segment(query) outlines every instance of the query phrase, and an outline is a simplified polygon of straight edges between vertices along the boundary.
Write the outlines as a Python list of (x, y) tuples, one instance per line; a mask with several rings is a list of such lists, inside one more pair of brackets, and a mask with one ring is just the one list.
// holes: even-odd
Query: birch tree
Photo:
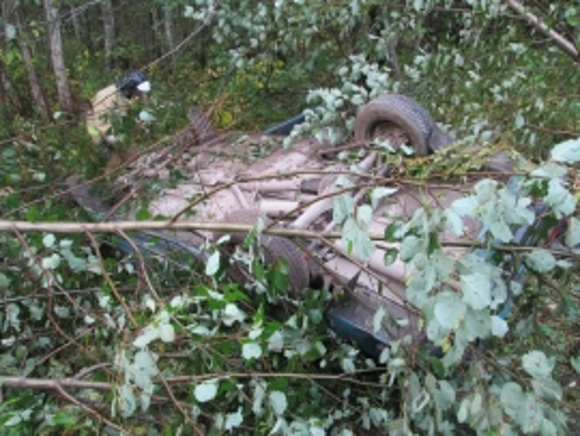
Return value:
[(112, 66), (114, 58), (115, 38), (115, 18), (112, 4), (111, 0), (103, 0), (102, 3), (103, 20), (104, 28), (104, 40), (105, 50), (107, 62), (107, 67), (110, 69)]
[(0, 64), (0, 101), (5, 104), (0, 104), (0, 114), (3, 120), (11, 120), (12, 118), (11, 112), (7, 107), (6, 102), (10, 101), (17, 112), (21, 109), (20, 103), (10, 79), (7, 57), (9, 56), (10, 46), (11, 39), (15, 38), (16, 32), (16, 27), (10, 24), (9, 17), (14, 4), (9, 0), (5, 0), (2, 4), (0, 11), (2, 15), (3, 28), (5, 37), (5, 42), (4, 49), (2, 53), (2, 62)]
[[(174, 29), (173, 10), (173, 6), (170, 1), (166, 1), (163, 6), (165, 35), (167, 43), (168, 51), (172, 52), (175, 46)], [(171, 60), (174, 68), (176, 59), (175, 54), (171, 54)]]
[[(33, 61), (33, 57), (31, 49), (26, 40), (23, 34), (20, 34), (18, 38), (18, 43), (20, 47), (22, 58), (25, 64), (27, 72), (31, 90), (35, 103), (39, 110), (42, 117), (46, 120), (50, 120), (50, 111), (44, 95), (37, 71)], [(20, 11), (16, 7), (14, 14), (18, 28), (23, 29), (22, 20), (20, 15)]]
[(52, 63), (57, 85), (58, 96), (61, 108), (65, 111), (72, 112), (73, 108), (72, 98), (64, 60), (61, 33), (61, 24), (58, 15), (58, 9), (55, 5), (54, 0), (44, 0), (44, 5), (46, 17), (48, 22), (48, 26), (50, 45)]

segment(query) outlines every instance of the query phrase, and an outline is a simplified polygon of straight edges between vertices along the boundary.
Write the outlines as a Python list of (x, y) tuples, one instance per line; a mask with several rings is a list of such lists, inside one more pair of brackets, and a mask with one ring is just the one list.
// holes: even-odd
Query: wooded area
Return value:
[[(321, 0), (3, 0), (1, 5), (0, 72), (0, 433), (4, 435), (36, 434), (169, 434), (450, 435), (575, 434), (580, 431), (580, 336), (580, 219), (578, 212), (580, 177), (580, 5), (564, 0), (349, 0), (340, 2)], [(184, 233), (249, 231), (248, 251), (263, 232), (301, 244), (321, 238), (313, 231), (197, 222), (195, 207), (178, 217), (156, 216), (147, 209), (156, 196), (188, 181), (171, 154), (195, 156), (203, 136), (232, 132), (232, 143), (303, 112), (304, 120), (283, 143), (309, 138), (340, 147), (336, 158), (354, 162), (353, 128), (359, 109), (383, 93), (410, 95), (457, 141), (449, 151), (410, 157), (400, 150), (378, 153), (398, 171), (361, 180), (361, 205), (336, 195), (332, 217), (346, 214), (329, 238), (398, 245), (386, 251), (407, 265), (408, 304), (416, 310), (428, 341), (419, 348), (408, 338), (395, 341), (377, 360), (328, 328), (328, 304), (351, 290), (306, 289), (300, 299), (289, 296), (288, 262), (271, 262), (261, 254), (247, 262), (251, 277), (237, 282), (229, 277), (221, 240), (207, 240), (200, 246), (206, 257), (192, 255), (183, 269), (183, 251), (166, 263), (149, 255), (135, 234), (172, 228)], [(466, 201), (435, 211), (427, 205), (399, 228), (386, 227), (384, 235), (370, 234), (361, 214), (389, 192), (391, 182), (401, 190), (432, 185), (460, 185)], [(136, 101), (120, 120), (111, 121), (120, 140), (108, 149), (94, 143), (84, 123), (94, 95), (132, 71), (144, 71), (153, 88), (147, 99)], [(479, 239), (457, 244), (483, 256), (451, 261), (441, 253), (451, 245), (441, 233), (474, 219), (484, 228)], [(78, 205), (71, 191), (71, 177), (113, 208), (104, 216)], [(479, 156), (487, 158), (498, 150), (522, 161), (506, 178), (489, 173)], [(169, 154), (163, 177), (133, 171), (134, 158), (156, 165)], [(370, 308), (369, 323), (376, 330), (393, 321), (382, 309)], [(534, 237), (517, 240), (517, 227), (526, 221)], [(350, 225), (364, 233), (350, 240), (340, 232)], [(261, 160), (268, 149), (260, 144), (250, 150)], [(205, 199), (192, 191), (192, 205)]]

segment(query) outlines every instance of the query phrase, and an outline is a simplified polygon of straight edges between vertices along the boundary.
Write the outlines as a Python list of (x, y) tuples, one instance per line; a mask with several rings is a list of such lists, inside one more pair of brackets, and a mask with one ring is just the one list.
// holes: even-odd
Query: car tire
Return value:
[[(304, 253), (290, 239), (278, 236), (263, 234), (260, 239), (261, 245), (264, 252), (266, 262), (270, 264), (282, 257), (288, 261), (289, 269), (288, 277), (292, 291), (298, 295), (303, 290), (309, 286), (310, 280), (310, 273)], [(259, 217), (263, 219), (266, 225), (270, 225), (271, 221), (257, 210), (253, 209), (241, 209), (230, 212), (223, 218), (222, 222), (232, 224), (255, 224)], [(230, 244), (237, 245), (242, 244), (246, 238), (246, 234), (240, 233), (232, 233), (230, 237)], [(236, 280), (240, 279), (240, 271), (236, 268), (228, 273), (231, 279)], [(214, 240), (216, 240), (224, 233), (214, 234)]]
[(355, 140), (361, 142), (367, 142), (377, 138), (389, 139), (397, 145), (402, 143), (412, 146), (417, 156), (424, 156), (452, 142), (452, 138), (438, 127), (426, 109), (409, 97), (396, 94), (384, 94), (371, 101), (360, 109), (355, 120), (354, 132)]

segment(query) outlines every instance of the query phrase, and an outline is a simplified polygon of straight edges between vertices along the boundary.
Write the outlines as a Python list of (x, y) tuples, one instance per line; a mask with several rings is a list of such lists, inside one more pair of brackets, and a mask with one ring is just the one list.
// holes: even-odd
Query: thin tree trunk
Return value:
[(70, 19), (72, 22), (73, 27), (75, 36), (76, 39), (79, 44), (82, 44), (82, 36), (81, 25), (79, 22), (77, 8), (71, 6), (69, 7), (70, 13)]
[[(163, 6), (164, 16), (164, 22), (165, 34), (168, 48), (169, 52), (172, 52), (175, 46), (174, 30), (173, 21), (173, 7), (170, 1), (166, 0)], [(175, 71), (175, 65), (176, 57), (173, 52), (170, 57), (173, 68)]]
[(2, 82), (2, 86), (8, 96), (14, 110), (9, 113), (8, 119), (12, 120), (14, 118), (13, 114), (16, 113), (21, 114), (24, 108), (15, 90), (7, 71), (5, 70), (0, 70), (0, 73)]
[[(10, 124), (14, 118), (13, 113), (21, 113), (23, 107), (11, 81), (8, 71), (5, 65), (0, 65), (0, 78), (3, 98), (0, 102), (0, 106), (2, 106), (2, 119), (6, 122)], [(9, 0), (5, 0), (2, 4), (1, 12), (4, 25), (4, 32), (6, 39), (6, 54), (10, 49), (9, 45), (10, 43), (9, 17), (13, 7), (13, 3)], [(10, 111), (4, 102), (9, 100), (12, 104), (12, 111)]]
[(47, 18), (50, 42), (51, 56), (54, 73), (56, 77), (59, 100), (62, 110), (69, 112), (73, 111), (73, 105), (68, 78), (67, 79), (62, 47), (61, 31), (60, 20), (58, 16), (58, 10), (53, 3), (54, 0), (44, 0), (45, 13)]
[(111, 0), (103, 0), (102, 3), (103, 18), (104, 28), (104, 40), (105, 50), (107, 62), (107, 68), (110, 70), (113, 66), (114, 62), (115, 36), (115, 21), (114, 12)]
[(152, 29), (152, 35), (153, 41), (152, 47), (156, 47), (156, 51), (160, 51), (161, 52), (154, 55), (159, 56), (164, 54), (165, 44), (166, 39), (161, 28), (165, 25), (161, 16), (161, 13), (159, 9), (154, 6), (151, 10), (151, 19), (153, 23), (151, 27)]
[[(33, 57), (31, 53), (31, 49), (21, 33), (18, 38), (18, 40), (23, 60), (27, 69), (28, 77), (34, 100), (42, 116), (46, 121), (51, 119), (50, 111), (42, 90), (37, 72), (33, 61)], [(16, 20), (17, 26), (20, 30), (23, 28), (19, 11), (16, 9), (14, 13)]]

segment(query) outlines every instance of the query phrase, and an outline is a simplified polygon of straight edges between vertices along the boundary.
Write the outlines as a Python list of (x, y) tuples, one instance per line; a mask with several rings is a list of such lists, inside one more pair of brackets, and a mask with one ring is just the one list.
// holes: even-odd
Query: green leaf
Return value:
[(489, 224), (489, 229), (495, 238), (499, 239), (502, 243), (507, 243), (512, 240), (513, 234), (510, 228), (503, 218), (503, 217), (498, 214)]
[(464, 398), (461, 403), (459, 409), (457, 413), (457, 420), (461, 423), (463, 423), (467, 421), (469, 410), (470, 402), (469, 398)]
[(407, 261), (411, 260), (415, 255), (421, 251), (421, 243), (420, 239), (413, 235), (408, 235), (403, 241), (401, 245), (399, 253), (402, 260)]
[(458, 294), (450, 291), (446, 291), (439, 294), (435, 297), (434, 313), (435, 317), (441, 326), (449, 330), (453, 329), (458, 325), (459, 321), (465, 314), (465, 307)]
[(187, 5), (184, 9), (183, 16), (186, 18), (193, 18), (194, 16), (194, 8), (191, 6)]
[(573, 357), (570, 360), (570, 362), (575, 371), (579, 374), (580, 374), (580, 354), (579, 356)]
[(27, 221), (34, 222), (39, 221), (41, 217), (41, 213), (39, 209), (35, 206), (33, 205), (28, 208), (26, 212), (25, 217)]
[(488, 337), (491, 331), (491, 319), (488, 310), (475, 310), (468, 306), (466, 312), (464, 319), (464, 329), (462, 329), (463, 333), (465, 334), (468, 341), (472, 341), (478, 338), (483, 338)]
[(146, 110), (141, 110), (138, 115), (139, 120), (145, 124), (149, 124), (153, 123), (156, 119), (156, 117), (150, 112)]
[(149, 220), (153, 217), (148, 208), (146, 205), (143, 205), (137, 212), (135, 216), (136, 220), (138, 221), (142, 221)]
[(5, 35), (8, 40), (11, 40), (16, 38), (17, 30), (17, 28), (13, 25), (9, 23), (5, 23), (4, 27), (5, 29)]
[(384, 264), (388, 266), (389, 265), (393, 264), (397, 259), (399, 252), (396, 248), (387, 248), (384, 255), (383, 260)]
[(398, 191), (398, 188), (379, 187), (374, 189), (371, 192), (371, 203), (372, 209), (376, 209), (378, 205), (380, 200), (385, 197), (388, 196), (392, 195)]
[(373, 212), (372, 208), (368, 205), (362, 205), (356, 209), (357, 222), (361, 229), (368, 229), (369, 226), (372, 220), (372, 216)]
[(266, 392), (265, 382), (256, 379), (254, 387), (252, 406), (252, 411), (255, 415), (260, 416), (262, 411), (262, 407)]
[(53, 247), (56, 240), (56, 237), (52, 234), (48, 234), (43, 237), (43, 245), (47, 248), (49, 248)]
[(507, 322), (502, 318), (496, 315), (492, 315), (491, 318), (491, 333), (495, 336), (499, 336), (497, 337), (503, 338), (508, 331), (509, 329)]
[(543, 410), (541, 406), (534, 396), (530, 394), (525, 394), (523, 401), (520, 405), (517, 413), (516, 420), (520, 425), (526, 434), (529, 433), (536, 432), (540, 425), (543, 419)]
[(220, 252), (217, 250), (212, 253), (207, 261), (205, 270), (205, 274), (209, 276), (214, 276), (217, 272), (219, 270), (220, 262)]
[(552, 149), (550, 154), (553, 161), (567, 163), (575, 163), (580, 161), (580, 138), (576, 138), (565, 141), (557, 145)]
[(473, 397), (471, 401), (470, 408), (470, 415), (474, 416), (478, 415), (482, 408), (482, 395), (478, 392), (476, 392)]
[(540, 379), (536, 378), (531, 380), (531, 384), (535, 392), (538, 396), (548, 400), (552, 400), (561, 401), (563, 394), (562, 389), (559, 383), (554, 380), (550, 378), (544, 378)]
[(530, 174), (532, 177), (545, 178), (553, 178), (555, 179), (564, 177), (568, 171), (565, 166), (559, 165), (553, 162), (548, 162), (548, 163), (534, 169)]
[(494, 180), (488, 179), (483, 179), (476, 183), (474, 187), (476, 198), (479, 204), (484, 204), (489, 202), (493, 200), (496, 190), (498, 186), (498, 182)]
[(207, 402), (212, 400), (215, 398), (218, 391), (219, 383), (219, 379), (214, 379), (205, 381), (200, 384), (196, 385), (194, 391), (194, 395), (197, 401), (201, 403)]
[(343, 371), (349, 374), (353, 374), (356, 372), (356, 368), (353, 359), (346, 357), (341, 360), (341, 366), (343, 370)]
[(262, 350), (259, 344), (255, 343), (256, 342), (253, 342), (249, 343), (245, 343), (242, 347), (242, 355), (245, 360), (248, 360), (260, 358), (262, 355)]
[(151, 325), (147, 325), (143, 330), (139, 336), (133, 341), (133, 345), (139, 348), (143, 348), (153, 341), (159, 338), (159, 330)]
[(4, 274), (0, 272), (0, 289), (5, 289), (9, 287), (10, 283), (10, 279)]
[(56, 253), (51, 254), (53, 255), (43, 258), (41, 262), (43, 268), (49, 270), (53, 270), (57, 268), (60, 264), (61, 259), (59, 255)]
[(243, 421), (243, 417), (242, 410), (240, 407), (237, 412), (231, 413), (227, 415), (225, 420), (224, 427), (225, 430), (228, 431), (240, 426), (241, 425)]
[(541, 273), (550, 271), (554, 269), (556, 265), (556, 260), (552, 254), (548, 251), (540, 248), (541, 249), (535, 249), (531, 252), (525, 255), (526, 264), (532, 268), (532, 269)]
[(277, 391), (270, 392), (268, 397), (269, 403), (273, 410), (275, 414), (279, 416), (283, 414), (287, 407), (287, 401), (286, 396), (283, 392)]
[(548, 192), (544, 199), (545, 204), (551, 207), (555, 213), (557, 217), (570, 215), (574, 212), (576, 204), (574, 197), (570, 193), (562, 184), (562, 182), (558, 179), (553, 179), (548, 182)]
[(454, 201), (450, 207), (451, 210), (461, 217), (466, 216), (473, 216), (474, 213), (478, 205), (478, 202), (474, 196), (469, 196)]
[(144, 350), (140, 350), (135, 354), (134, 359), (134, 368), (136, 368), (140, 371), (148, 375), (157, 375), (158, 371), (155, 365), (155, 359), (153, 354), (149, 352)]
[(137, 400), (131, 386), (124, 384), (118, 388), (119, 406), (122, 416), (127, 417), (131, 416), (137, 407)]
[(225, 306), (222, 322), (227, 326), (232, 326), (236, 322), (242, 322), (246, 319), (246, 314), (241, 310), (233, 303), (229, 303)]
[(373, 316), (373, 332), (375, 333), (381, 330), (383, 320), (386, 314), (386, 312), (383, 306), (380, 306)]
[(556, 436), (558, 433), (556, 426), (550, 421), (547, 419), (543, 419), (540, 426), (540, 430), (539, 434), (543, 436)]
[(51, 424), (54, 425), (70, 426), (74, 425), (77, 420), (78, 419), (74, 416), (64, 412), (57, 412), (53, 418), (52, 416)]
[(572, 216), (568, 221), (568, 226), (565, 241), (568, 247), (574, 248), (580, 244), (580, 220)]
[(355, 201), (351, 194), (346, 193), (341, 195), (333, 197), (333, 220), (337, 223), (342, 224), (345, 219), (353, 214), (355, 209)]
[(435, 397), (438, 401), (438, 405), (442, 410), (446, 410), (453, 405), (456, 401), (456, 393), (455, 389), (448, 381), (444, 380), (438, 380), (439, 388), (436, 393)]
[(385, 229), (384, 232), (384, 240), (387, 242), (395, 242), (399, 241), (398, 235), (400, 226), (392, 221)]
[(525, 398), (525, 394), (519, 384), (513, 382), (509, 382), (504, 384), (501, 390), (500, 397), (501, 404), (505, 411), (508, 415), (515, 419), (517, 415), (519, 409)]
[(446, 226), (451, 232), (457, 236), (459, 236), (462, 234), (464, 225), (462, 217), (456, 212), (451, 208), (446, 209), (444, 213), (446, 218)]
[(461, 288), (463, 292), (463, 301), (474, 309), (479, 310), (488, 307), (491, 302), (491, 285), (489, 277), (481, 273), (472, 273), (474, 274), (462, 275), (460, 281)]
[(522, 357), (522, 364), (524, 368), (532, 377), (537, 378), (545, 378), (549, 377), (553, 368), (555, 364), (555, 359), (548, 359), (542, 351), (533, 350)]
[(159, 326), (159, 338), (164, 342), (173, 342), (175, 339), (175, 332), (174, 328), (171, 324), (167, 323), (164, 323)]

